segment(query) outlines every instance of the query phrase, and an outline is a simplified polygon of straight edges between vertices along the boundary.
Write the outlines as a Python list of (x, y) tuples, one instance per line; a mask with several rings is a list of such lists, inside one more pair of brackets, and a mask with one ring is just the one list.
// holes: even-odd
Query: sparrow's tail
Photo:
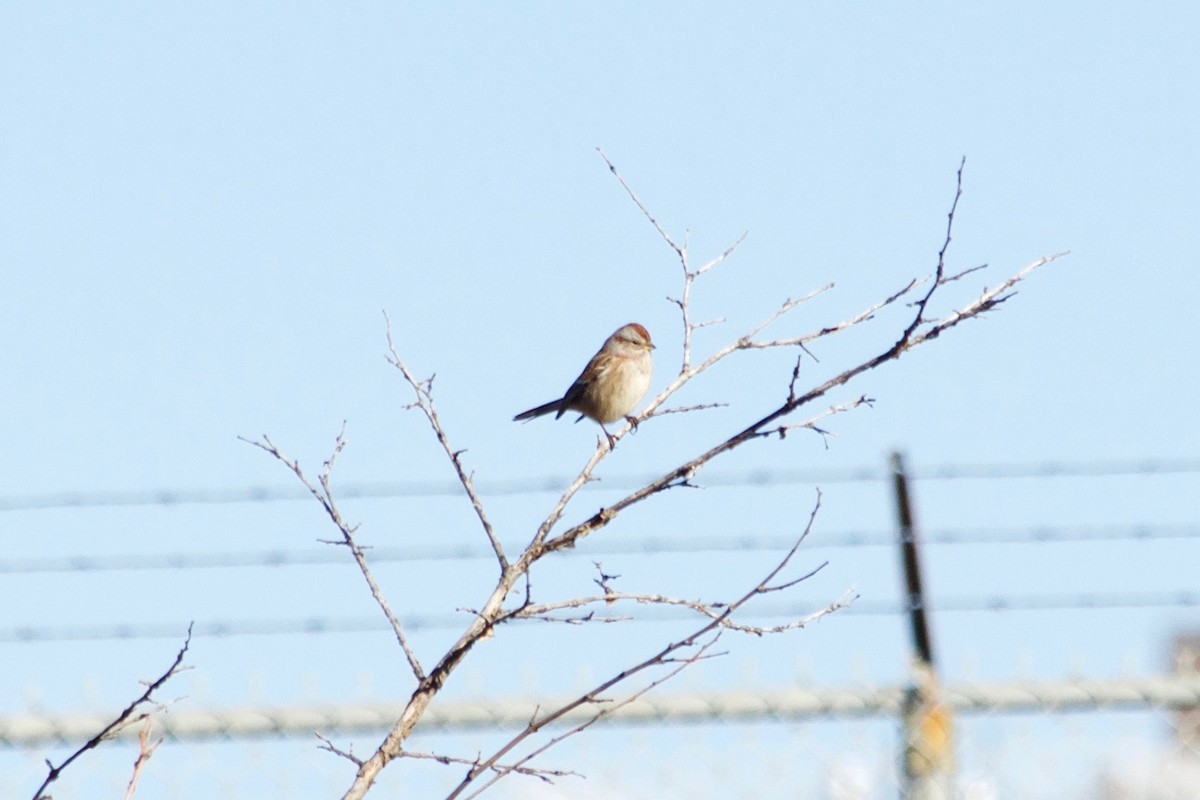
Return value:
[(562, 400), (560, 399), (533, 408), (518, 414), (512, 419), (515, 421), (525, 421), (548, 414), (553, 413), (560, 412)]

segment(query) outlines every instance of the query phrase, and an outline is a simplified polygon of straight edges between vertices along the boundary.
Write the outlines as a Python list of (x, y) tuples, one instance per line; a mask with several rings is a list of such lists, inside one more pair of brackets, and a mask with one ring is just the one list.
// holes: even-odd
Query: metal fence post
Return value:
[(897, 512), (902, 565), (913, 645), (910, 685), (906, 691), (903, 709), (903, 759), (902, 800), (954, 800), (953, 761), (953, 729), (950, 709), (941, 701), (920, 567), (920, 553), (905, 464), (902, 453), (893, 452), (890, 458)]

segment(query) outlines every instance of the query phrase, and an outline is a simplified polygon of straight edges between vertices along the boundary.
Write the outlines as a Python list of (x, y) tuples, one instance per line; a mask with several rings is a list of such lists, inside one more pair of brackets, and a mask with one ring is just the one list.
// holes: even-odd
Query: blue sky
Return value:
[[(1199, 11), (1191, 4), (993, 4), (521, 4), (9, 4), (0, 10), (0, 329), (1, 489), (7, 508), (44, 496), (291, 486), (282, 468), (235, 438), (265, 433), (315, 470), (345, 419), (350, 442), (335, 476), (347, 484), (453, 478), (384, 352), (384, 309), (401, 353), (419, 375), (437, 373), (437, 402), (455, 446), (463, 448), (509, 547), (525, 542), (554, 496), (488, 492), (505, 481), (563, 479), (582, 466), (595, 442), (595, 426), (510, 417), (561, 392), (609, 332), (635, 319), (657, 340), (655, 392), (679, 364), (678, 265), (594, 152), (600, 145), (666, 228), (703, 262), (749, 231), (739, 251), (695, 288), (695, 316), (728, 319), (697, 337), (700, 352), (722, 345), (790, 297), (837, 282), (776, 329), (793, 335), (840, 320), (933, 268), (961, 156), (968, 158), (950, 266), (991, 265), (947, 289), (941, 311), (1047, 253), (1072, 253), (1034, 275), (1002, 310), (867, 376), (832, 401), (868, 393), (877, 403), (829, 422), (836, 437), (798, 436), (745, 448), (711, 470), (717, 476), (881, 468), (891, 447), (905, 448), (918, 471), (943, 465), (1196, 459), (1195, 413), (1200, 186)], [(349, 566), (6, 574), (3, 628), (322, 618), (371, 617), (370, 598)], [(313, 549), (333, 532), (309, 502), (8, 509), (0, 513), (5, 559)], [(935, 627), (949, 679), (1012, 676), (1021, 662), (1043, 677), (1160, 669), (1171, 633), (1196, 623), (1194, 608), (943, 615)], [(1026, 529), (1041, 525), (1195, 525), (1197, 476), (919, 481), (918, 514), (928, 530)], [(934, 598), (1195, 590), (1196, 539), (1170, 541), (930, 548), (927, 571)], [(387, 699), (405, 693), (387, 633), (208, 638), (196, 641), (188, 703), (299, 702), (309, 682), (323, 699), (349, 694), (348, 669)], [(571, 519), (618, 495), (622, 481), (660, 472), (771, 408), (786, 389), (791, 353), (751, 353), (695, 383), (680, 400), (731, 403), (726, 409), (653, 421), (620, 445)], [(51, 711), (120, 706), (134, 680), (168, 662), (177, 640), (5, 642), (0, 714), (24, 709), (33, 686)], [(844, 615), (776, 643), (747, 642), (695, 680), (713, 690), (745, 684), (737, 665), (751, 663), (762, 686), (786, 684), (800, 668), (822, 683), (899, 681), (907, 644), (899, 618)], [(787, 534), (809, 512), (815, 487), (808, 481), (759, 487), (726, 486), (669, 495), (627, 514), (604, 538)], [(885, 485), (829, 482), (808, 559), (832, 561), (798, 603), (811, 608), (855, 586), (866, 600), (895, 600), (897, 568), (887, 548), (822, 549), (820, 537), (892, 525)], [(382, 546), (485, 545), (458, 496), (347, 500), (367, 542)], [(758, 574), (771, 553), (603, 557), (633, 588), (728, 596)], [(461, 691), (522, 691), (536, 665), (541, 686), (562, 688), (580, 666), (549, 644), (561, 631), (514, 632), (468, 668)], [(381, 566), (392, 604), (413, 614), (445, 614), (482, 598), (486, 560)], [(815, 380), (887, 345), (904, 323), (902, 309), (816, 349)], [(548, 591), (590, 591), (588, 557), (545, 566)], [(428, 659), (455, 631), (438, 629), (415, 637)], [(668, 633), (647, 622), (621, 634), (647, 646)]]

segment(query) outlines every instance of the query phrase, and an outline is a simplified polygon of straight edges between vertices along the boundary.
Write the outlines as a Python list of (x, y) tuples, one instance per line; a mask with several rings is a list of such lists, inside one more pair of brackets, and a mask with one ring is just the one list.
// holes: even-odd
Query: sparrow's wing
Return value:
[(559, 418), (574, 405), (577, 400), (582, 396), (588, 385), (588, 381), (581, 375), (569, 388), (564, 395), (562, 399), (555, 418)]
[(592, 359), (564, 394), (561, 406), (555, 418), (560, 418), (568, 410), (577, 410), (576, 403), (582, 396), (590, 384), (598, 378), (605, 371), (608, 361), (601, 358), (601, 352), (598, 352)]

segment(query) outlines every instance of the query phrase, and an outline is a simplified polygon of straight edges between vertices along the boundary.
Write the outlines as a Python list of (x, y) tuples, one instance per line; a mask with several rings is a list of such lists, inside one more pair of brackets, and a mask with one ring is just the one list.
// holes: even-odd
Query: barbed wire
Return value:
[[(607, 724), (656, 724), (803, 721), (821, 717), (898, 717), (904, 706), (907, 688), (853, 686), (714, 693), (698, 692), (646, 695), (614, 712)], [(1084, 679), (951, 685), (944, 688), (939, 699), (957, 714), (1153, 709), (1185, 709), (1200, 706), (1200, 675), (1183, 674), (1170, 676), (1114, 679)], [(315, 729), (327, 736), (388, 730), (402, 713), (402, 705), (372, 702), (337, 705), (196, 710), (173, 708), (155, 718), (155, 733), (179, 740), (292, 736), (311, 737)], [(475, 701), (450, 701), (431, 705), (421, 720), (421, 731), (456, 731), (525, 725), (537, 708), (556, 707), (559, 701), (543, 698), (488, 698)], [(0, 716), (0, 746), (25, 748), (86, 738), (108, 721), (102, 713), (49, 714)], [(594, 712), (585, 707), (563, 717), (563, 724), (572, 724)], [(139, 732), (133, 725), (118, 736), (135, 739)]]
[[(1156, 609), (1200, 607), (1200, 591), (1182, 590), (1156, 592), (1128, 593), (968, 597), (937, 600), (929, 604), (929, 609), (935, 613), (1078, 611), (1148, 608)], [(246, 619), (214, 620), (194, 623), (194, 639), (226, 637), (371, 633), (389, 630), (385, 621), (371, 617), (314, 617), (258, 620)], [(0, 643), (38, 643), (62, 641), (160, 639), (178, 638), (179, 623), (172, 621), (161, 623), (122, 623), (105, 625), (17, 626), (0, 629)], [(670, 622), (695, 618), (687, 609), (659, 607), (641, 608), (635, 617), (629, 618), (618, 611), (596, 613), (595, 621)], [(399, 617), (401, 624), (411, 631), (458, 629), (470, 618), (467, 612), (455, 614), (413, 614)], [(908, 605), (898, 601), (876, 601), (860, 599), (836, 612), (852, 616), (889, 616), (910, 612)], [(793, 619), (803, 615), (806, 609), (823, 607), (824, 603), (795, 602), (790, 605), (758, 608), (741, 615), (746, 620)], [(509, 624), (542, 624), (535, 621), (518, 621)]]
[[(301, 489), (261, 486), (236, 488), (154, 489), (96, 492), (76, 491), (0, 496), (0, 512), (7, 511), (116, 506), (172, 506), (186, 504), (231, 504), (305, 500), (310, 496)], [(1056, 461), (983, 464), (953, 464), (912, 469), (909, 478), (922, 481), (980, 479), (1072, 478), (1200, 473), (1200, 458), (1153, 458), (1076, 462)], [(882, 467), (854, 467), (829, 470), (757, 470), (709, 473), (700, 482), (708, 486), (759, 486), (789, 484), (871, 483), (887, 479), (891, 474)], [(393, 481), (389, 482), (349, 482), (339, 487), (341, 498), (382, 498), (456, 496), (462, 493), (461, 484), (449, 481)], [(560, 476), (477, 482), (477, 488), (483, 497), (562, 491), (571, 478)], [(658, 475), (629, 476), (606, 477), (602, 487), (626, 490), (640, 487)]]
[[(29, 574), (67, 572), (92, 572), (345, 565), (345, 554), (330, 547), (305, 549), (146, 554), (142, 553), (11, 558), (0, 558), (0, 574)], [(923, 546), (994, 545), (1200, 539), (1200, 523), (1183, 524), (1089, 525), (934, 530), (920, 536)], [(709, 552), (721, 553), (776, 551), (791, 546), (792, 538), (769, 534), (724, 534), (708, 536), (689, 536), (685, 542), (676, 538), (647, 536), (631, 541), (594, 543), (586, 552), (563, 551), (564, 557), (607, 555), (643, 555)], [(431, 561), (457, 561), (495, 558), (491, 550), (479, 543), (451, 545), (441, 544), (374, 547), (368, 552), (372, 563)], [(810, 550), (826, 548), (896, 547), (895, 532), (852, 531), (814, 537), (806, 548)], [(161, 542), (163, 534), (152, 538)]]

